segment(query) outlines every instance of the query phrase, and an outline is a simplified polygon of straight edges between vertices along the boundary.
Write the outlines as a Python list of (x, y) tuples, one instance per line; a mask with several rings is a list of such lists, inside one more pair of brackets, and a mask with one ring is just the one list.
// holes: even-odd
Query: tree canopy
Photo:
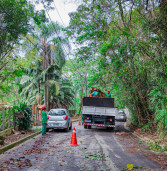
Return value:
[[(105, 91), (110, 89), (113, 97), (117, 100), (117, 106), (121, 108), (126, 107), (130, 110), (134, 123), (139, 124), (149, 124), (150, 127), (155, 127), (155, 123), (158, 129), (166, 129), (167, 122), (166, 107), (167, 96), (166, 95), (166, 70), (167, 44), (166, 33), (167, 35), (166, 24), (167, 20), (166, 1), (140, 1), (102, 0), (86, 0), (78, 7), (77, 11), (70, 14), (70, 24), (66, 31), (67, 35), (72, 39), (79, 48), (75, 54), (76, 59), (85, 65), (85, 73), (88, 73), (87, 77), (89, 78), (88, 84), (101, 88)], [(75, 72), (74, 76), (80, 73)]]
[[(52, 22), (45, 14), (48, 10), (53, 9), (52, 0), (36, 0), (35, 3), (42, 3), (45, 9), (40, 11), (35, 10), (35, 5), (26, 0), (22, 1), (16, 0), (2, 0), (0, 6), (0, 96), (3, 102), (13, 103), (13, 101), (19, 103), (19, 99), (28, 103), (45, 104), (50, 108), (58, 107), (62, 106), (66, 108), (76, 108), (79, 114), (82, 107), (82, 98), (89, 95), (89, 88), (96, 87), (105, 92), (110, 89), (118, 108), (128, 108), (132, 115), (131, 120), (138, 126), (148, 125), (148, 127), (163, 132), (167, 130), (167, 92), (166, 88), (167, 68), (167, 2), (163, 0), (158, 1), (154, 0), (129, 0), (125, 1), (121, 0), (83, 0), (83, 2), (75, 1), (80, 4), (75, 12), (69, 13), (70, 19), (69, 26), (65, 28), (59, 23)], [(73, 51), (69, 50), (73, 47)]]

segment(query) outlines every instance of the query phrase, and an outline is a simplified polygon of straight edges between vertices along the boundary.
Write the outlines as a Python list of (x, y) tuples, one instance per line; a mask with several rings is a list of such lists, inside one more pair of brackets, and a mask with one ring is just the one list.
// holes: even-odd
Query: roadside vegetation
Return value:
[(79, 91), (80, 99), (87, 93), (91, 86), (95, 86), (104, 91), (111, 90), (112, 96), (115, 98), (116, 104), (119, 108), (128, 108), (131, 114), (131, 120), (136, 126), (143, 127), (143, 131), (151, 130), (153, 132), (158, 131), (160, 137), (165, 137), (167, 132), (167, 101), (166, 84), (167, 54), (167, 32), (166, 28), (167, 22), (167, 4), (165, 0), (158, 1), (154, 0), (140, 1), (102, 0), (85, 0), (78, 8), (76, 12), (70, 13), (70, 24), (66, 31), (67, 35), (75, 42), (76, 49), (75, 50), (75, 58), (66, 62), (65, 71), (66, 73), (71, 72), (70, 78), (75, 86), (76, 93)]
[[(40, 105), (46, 104), (47, 109), (61, 107), (76, 110), (78, 115), (81, 110), (82, 100), (83, 96), (88, 96), (91, 87), (96, 87), (105, 92), (111, 90), (112, 97), (115, 97), (116, 106), (120, 108), (128, 108), (131, 114), (131, 121), (138, 127), (142, 127), (142, 131), (146, 131), (157, 132), (161, 138), (165, 137), (167, 133), (167, 82), (167, 26), (167, 2), (163, 0), (158, 1), (154, 0), (141, 1), (143, 0), (130, 1), (112, 0), (84, 0), (78, 7), (77, 11), (70, 13), (70, 22), (69, 26), (65, 28), (59, 23), (52, 22), (45, 14), (52, 8), (52, 1), (37, 1), (43, 5), (45, 10), (37, 11), (34, 4), (32, 4), (27, 0), (21, 2), (18, 0), (13, 1), (9, 0), (2, 0), (0, 6), (0, 99), (0, 103), (8, 105), (17, 106), (24, 103), (27, 105), (35, 104)], [(71, 47), (76, 50), (71, 52)], [(68, 55), (72, 56), (71, 60)]]
[[(73, 90), (70, 81), (62, 75), (62, 67), (64, 66), (66, 57), (69, 52), (70, 44), (63, 34), (61, 25), (48, 20), (44, 10), (39, 11), (35, 10), (35, 4), (32, 4), (27, 1), (19, 2), (21, 1), (2, 0), (0, 7), (1, 20), (0, 35), (1, 44), (0, 47), (0, 96), (1, 100), (0, 103), (8, 105), (19, 105), (24, 102), (29, 105), (36, 104), (47, 104), (48, 109), (61, 106), (67, 107), (73, 103)], [(48, 0), (43, 4), (48, 6)], [(65, 45), (66, 52), (63, 47)], [(42, 3), (40, 0), (38, 3)], [(55, 31), (56, 28), (57, 34)]]

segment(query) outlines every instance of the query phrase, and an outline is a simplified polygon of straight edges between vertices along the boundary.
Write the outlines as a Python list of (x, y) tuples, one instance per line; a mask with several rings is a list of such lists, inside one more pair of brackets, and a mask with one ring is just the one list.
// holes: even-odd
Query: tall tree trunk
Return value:
[[(48, 66), (47, 65), (47, 52), (46, 54), (47, 48), (45, 39), (42, 39), (43, 49), (43, 69), (46, 70)], [(47, 96), (48, 88), (47, 81), (47, 77), (45, 77), (46, 85), (45, 83), (44, 90), (44, 104), (46, 107), (48, 112), (48, 94)]]
[(82, 107), (83, 99), (82, 101), (83, 97), (83, 85), (81, 88), (80, 98), (80, 102), (79, 115), (81, 112)]
[(74, 102), (74, 109), (76, 112), (76, 98), (77, 92), (75, 90)]
[(87, 98), (87, 73), (86, 71), (85, 78), (85, 95)]
[(46, 95), (47, 99), (46, 101), (47, 103), (47, 110), (48, 112), (50, 108), (49, 105), (49, 81), (47, 81), (47, 97)]
[(40, 84), (39, 82), (38, 90), (39, 98), (39, 102), (38, 100), (40, 106), (41, 101), (40, 98)]

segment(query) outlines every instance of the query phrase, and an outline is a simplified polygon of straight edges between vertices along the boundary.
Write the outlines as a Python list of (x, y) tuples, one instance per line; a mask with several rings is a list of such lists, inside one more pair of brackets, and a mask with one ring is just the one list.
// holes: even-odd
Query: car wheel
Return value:
[(87, 125), (84, 125), (84, 129), (87, 129), (88, 128)]
[(69, 129), (70, 131), (72, 128), (72, 123), (71, 126)]
[(64, 130), (67, 132), (68, 132), (70, 128), (69, 129), (69, 124), (68, 127)]
[(46, 128), (46, 132), (50, 131), (49, 130), (49, 128)]

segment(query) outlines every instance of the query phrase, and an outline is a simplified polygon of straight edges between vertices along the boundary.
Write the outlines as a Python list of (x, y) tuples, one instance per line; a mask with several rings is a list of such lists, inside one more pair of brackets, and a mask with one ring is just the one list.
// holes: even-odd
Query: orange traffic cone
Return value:
[(79, 116), (79, 120), (78, 125), (81, 125), (81, 118)]
[(75, 128), (74, 126), (73, 131), (71, 140), (71, 144), (68, 146), (78, 146), (76, 136)]

